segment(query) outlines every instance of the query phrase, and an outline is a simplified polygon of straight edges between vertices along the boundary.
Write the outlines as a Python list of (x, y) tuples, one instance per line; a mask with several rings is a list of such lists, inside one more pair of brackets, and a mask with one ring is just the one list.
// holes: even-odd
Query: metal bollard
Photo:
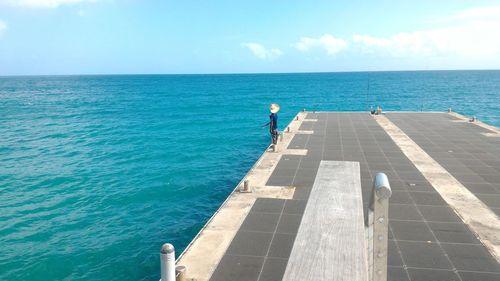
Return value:
[(244, 179), (242, 187), (241, 185), (239, 190), (240, 192), (241, 193), (250, 193), (252, 192), (251, 189), (249, 182), (249, 180), (245, 180)]
[(369, 263), (372, 265), (370, 275), (370, 280), (377, 281), (387, 281), (387, 264), (388, 242), (388, 215), (389, 199), (392, 194), (388, 178), (384, 173), (377, 173), (374, 179), (373, 185), (373, 189), (366, 219), (366, 225), (374, 231), (370, 242), (372, 252), (369, 253)]
[(290, 127), (287, 127), (287, 131), (289, 134), (290, 130)]
[(452, 111), (452, 109), (450, 108), (448, 108), (448, 113), (451, 113)]
[[(377, 173), (374, 180), (374, 185), (373, 183), (374, 190), (379, 200), (383, 199), (387, 199), (391, 197), (392, 193), (392, 191), (390, 187), (389, 181), (387, 177), (384, 173)], [(372, 204), (374, 203), (373, 201)]]
[(298, 115), (297, 115), (295, 120), (298, 121), (299, 119)]
[(176, 279), (175, 268), (175, 249), (173, 245), (169, 243), (165, 243), (161, 248), (160, 261), (161, 259), (161, 281), (175, 281)]
[(176, 269), (176, 281), (186, 281), (186, 267), (184, 266), (177, 266)]

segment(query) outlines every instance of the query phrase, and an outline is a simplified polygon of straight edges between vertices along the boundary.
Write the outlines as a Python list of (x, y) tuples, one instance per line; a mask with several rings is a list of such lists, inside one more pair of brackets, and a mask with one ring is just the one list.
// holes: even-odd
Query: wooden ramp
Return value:
[(364, 233), (363, 210), (360, 176), (360, 167), (358, 162), (321, 161), (320, 165), (292, 250), (284, 275), (283, 281), (323, 280), (348, 281), (368, 281), (366, 249)]

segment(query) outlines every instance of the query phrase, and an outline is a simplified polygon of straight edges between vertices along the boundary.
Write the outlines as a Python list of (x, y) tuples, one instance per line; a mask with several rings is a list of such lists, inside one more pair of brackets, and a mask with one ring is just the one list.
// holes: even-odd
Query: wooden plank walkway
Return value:
[(358, 162), (331, 161), (321, 161), (320, 165), (290, 256), (285, 272), (283, 281), (323, 280), (350, 281), (368, 281), (366, 249), (364, 234), (362, 194), (361, 193), (360, 167)]

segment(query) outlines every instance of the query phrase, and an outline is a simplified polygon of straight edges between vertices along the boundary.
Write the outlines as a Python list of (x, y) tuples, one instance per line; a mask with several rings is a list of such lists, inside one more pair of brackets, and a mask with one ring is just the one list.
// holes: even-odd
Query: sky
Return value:
[(134, 74), (236, 73), (313, 72), (412, 70), (483, 69), (500, 69), (500, 1), (431, 0), (409, 1), (403, 0), (351, 1), (261, 0), (244, 1), (230, 0), (177, 0), (0, 0), (0, 75)]

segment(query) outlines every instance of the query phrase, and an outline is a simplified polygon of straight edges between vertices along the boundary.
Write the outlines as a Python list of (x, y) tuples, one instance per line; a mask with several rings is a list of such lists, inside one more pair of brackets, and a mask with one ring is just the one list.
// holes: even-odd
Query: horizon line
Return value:
[(317, 74), (340, 73), (369, 73), (392, 72), (434, 72), (457, 71), (500, 71), (500, 68), (482, 69), (470, 68), (472, 69), (414, 69), (392, 70), (375, 70), (343, 71), (314, 71), (280, 72), (217, 72), (197, 73), (195, 72), (191, 73), (187, 72), (183, 73), (83, 73), (79, 74), (75, 73), (69, 74), (14, 74), (0, 75), (1, 78), (12, 77), (32, 77), (55, 76), (127, 76), (187, 76), (191, 75), (195, 76), (208, 75), (266, 75), (274, 74), (276, 75), (283, 74)]

